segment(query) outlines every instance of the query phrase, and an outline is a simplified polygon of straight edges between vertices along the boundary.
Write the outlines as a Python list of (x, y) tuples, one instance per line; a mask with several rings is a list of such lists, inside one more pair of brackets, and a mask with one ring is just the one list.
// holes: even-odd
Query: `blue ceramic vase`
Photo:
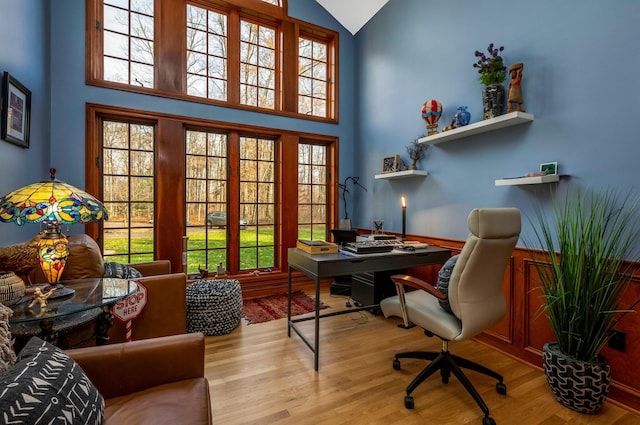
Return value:
[(470, 118), (471, 118), (470, 114), (467, 110), (467, 106), (461, 106), (457, 108), (457, 111), (454, 117), (453, 127), (456, 128), (468, 125), (470, 122)]

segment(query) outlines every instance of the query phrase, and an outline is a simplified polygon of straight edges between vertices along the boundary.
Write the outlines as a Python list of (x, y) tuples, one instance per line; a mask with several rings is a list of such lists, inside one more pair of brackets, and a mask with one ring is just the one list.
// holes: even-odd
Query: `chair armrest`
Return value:
[(148, 262), (132, 263), (128, 265), (134, 268), (140, 272), (144, 276), (154, 276), (164, 274), (171, 274), (171, 264), (169, 260), (156, 260), (154, 261)]
[(404, 326), (408, 328), (410, 324), (406, 307), (405, 290), (405, 285), (413, 288), (422, 290), (440, 299), (447, 299), (446, 295), (435, 288), (435, 287), (420, 279), (409, 275), (392, 275), (391, 279), (395, 284), (404, 323)]
[[(132, 321), (132, 340), (138, 340), (186, 333), (186, 275), (182, 273), (176, 273), (145, 277), (136, 280), (143, 284), (147, 290), (147, 303), (139, 316)], [(126, 325), (116, 318), (109, 330), (110, 343), (117, 343), (124, 342), (126, 338)]]
[(105, 399), (126, 395), (160, 385), (204, 376), (204, 336), (200, 333), (193, 333), (115, 344), (67, 350), (66, 353), (78, 363)]
[(432, 285), (418, 278), (412, 276), (406, 275), (392, 275), (391, 278), (396, 284), (400, 284), (404, 286), (408, 286), (417, 289), (423, 290), (429, 293), (439, 299), (445, 300), (448, 296), (437, 289)]

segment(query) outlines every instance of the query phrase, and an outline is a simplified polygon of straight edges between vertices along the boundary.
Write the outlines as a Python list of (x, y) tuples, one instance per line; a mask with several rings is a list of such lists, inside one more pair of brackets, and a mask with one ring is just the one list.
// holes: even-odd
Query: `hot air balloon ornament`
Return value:
[(438, 125), (438, 122), (441, 117), (443, 108), (441, 103), (436, 100), (432, 99), (426, 101), (422, 106), (422, 119), (426, 122), (427, 126), (427, 136), (433, 135), (438, 133), (437, 129)]

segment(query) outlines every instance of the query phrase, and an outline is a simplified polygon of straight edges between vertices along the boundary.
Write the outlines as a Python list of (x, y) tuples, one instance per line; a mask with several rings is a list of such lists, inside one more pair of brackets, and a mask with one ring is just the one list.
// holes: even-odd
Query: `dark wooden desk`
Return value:
[[(376, 272), (411, 268), (421, 266), (444, 263), (451, 255), (451, 249), (431, 246), (426, 249), (413, 252), (395, 252), (361, 255), (354, 255), (342, 253), (332, 254), (309, 254), (296, 248), (289, 248), (288, 256), (288, 336), (291, 337), (291, 328), (297, 333), (314, 354), (314, 370), (319, 370), (319, 328), (320, 318), (344, 314), (377, 307), (377, 305), (365, 306), (327, 313), (320, 314), (320, 281), (324, 278), (368, 272)], [(291, 277), (293, 269), (297, 270), (315, 281), (315, 313), (313, 317), (291, 318), (291, 300), (292, 286)], [(296, 324), (296, 323), (309, 320), (315, 320), (315, 337), (313, 343), (307, 338)]]

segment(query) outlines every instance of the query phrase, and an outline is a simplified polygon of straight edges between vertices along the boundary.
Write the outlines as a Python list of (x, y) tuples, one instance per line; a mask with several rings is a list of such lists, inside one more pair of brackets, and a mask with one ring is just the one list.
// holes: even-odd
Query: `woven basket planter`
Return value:
[(609, 362), (601, 355), (598, 363), (590, 363), (576, 360), (565, 355), (558, 350), (556, 343), (546, 343), (543, 348), (543, 365), (546, 379), (557, 401), (569, 409), (586, 414), (595, 414), (600, 410), (609, 392), (611, 377)]
[(13, 272), (0, 272), (0, 303), (11, 306), (20, 300), (25, 295), (25, 286), (24, 281)]

